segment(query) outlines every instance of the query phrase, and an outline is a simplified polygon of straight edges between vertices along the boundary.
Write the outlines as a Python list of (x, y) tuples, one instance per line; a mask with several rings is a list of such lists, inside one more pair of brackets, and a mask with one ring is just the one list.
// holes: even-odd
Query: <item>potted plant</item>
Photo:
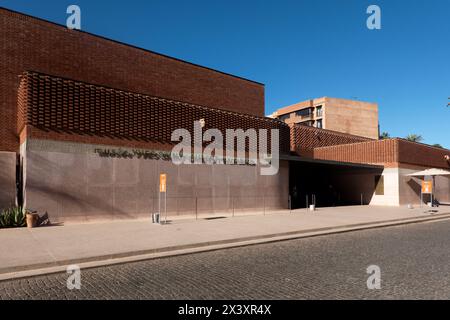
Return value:
[(38, 218), (39, 220), (39, 215), (35, 212), (34, 212), (27, 210), (26, 213), (26, 224), (28, 228), (33, 228), (37, 226)]

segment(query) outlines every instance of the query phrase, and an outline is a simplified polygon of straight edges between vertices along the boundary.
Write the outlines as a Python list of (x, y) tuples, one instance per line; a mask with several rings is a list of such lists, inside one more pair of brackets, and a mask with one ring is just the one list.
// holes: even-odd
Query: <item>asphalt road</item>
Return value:
[[(301, 239), (174, 257), (82, 270), (81, 275), (81, 289), (68, 290), (66, 282), (69, 275), (64, 273), (0, 282), (0, 299), (423, 299), (450, 299), (450, 220), (417, 224)], [(381, 289), (368, 290), (366, 269), (370, 265), (378, 265), (381, 271)]]

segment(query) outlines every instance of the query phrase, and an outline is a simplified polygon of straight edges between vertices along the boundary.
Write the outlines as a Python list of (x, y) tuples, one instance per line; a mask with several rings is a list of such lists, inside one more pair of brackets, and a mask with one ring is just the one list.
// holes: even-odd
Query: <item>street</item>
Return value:
[[(0, 282), (0, 299), (450, 299), (450, 219), (438, 222), (423, 223), (331, 235), (186, 255), (83, 270), (81, 274), (81, 289), (68, 290), (66, 283), (69, 275), (64, 273)], [(366, 270), (369, 265), (379, 266), (381, 273), (381, 289), (368, 290), (366, 282), (369, 276)]]

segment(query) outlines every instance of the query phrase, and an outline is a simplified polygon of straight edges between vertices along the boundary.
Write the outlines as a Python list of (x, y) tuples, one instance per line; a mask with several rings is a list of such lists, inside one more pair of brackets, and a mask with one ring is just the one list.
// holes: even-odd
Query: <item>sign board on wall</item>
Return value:
[(160, 185), (159, 190), (160, 188), (160, 193), (165, 193), (166, 191), (166, 185), (167, 175), (165, 174), (160, 174)]
[(422, 181), (422, 193), (425, 194), (431, 194), (433, 191), (433, 186), (432, 181)]

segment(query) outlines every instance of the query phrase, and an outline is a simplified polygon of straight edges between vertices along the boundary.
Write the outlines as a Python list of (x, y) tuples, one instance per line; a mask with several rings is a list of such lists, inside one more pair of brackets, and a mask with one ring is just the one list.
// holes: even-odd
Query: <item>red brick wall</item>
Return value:
[(309, 157), (313, 157), (313, 152), (314, 148), (328, 146), (346, 144), (368, 141), (372, 141), (371, 139), (347, 134), (323, 129), (320, 129), (303, 125), (290, 125), (291, 129), (291, 150), (299, 155)]
[(174, 144), (171, 140), (171, 135), (174, 130), (182, 128), (192, 132), (194, 123), (200, 119), (205, 119), (205, 129), (219, 129), (225, 137), (226, 129), (280, 129), (280, 152), (289, 153), (289, 126), (279, 121), (271, 119), (194, 105), (140, 94), (136, 94), (61, 78), (26, 71), (22, 77), (19, 92), (18, 128), (21, 132), (26, 125), (28, 137), (41, 138), (101, 144), (124, 144), (152, 148), (156, 145)]
[(392, 139), (385, 140), (376, 140), (344, 145), (338, 145), (318, 148), (314, 149), (314, 158), (326, 160), (331, 160), (344, 162), (359, 163), (374, 164), (393, 163), (398, 162), (398, 140)]
[(444, 159), (444, 155), (450, 155), (450, 150), (443, 149), (412, 142), (397, 138), (395, 139), (378, 140), (352, 144), (331, 146), (314, 149), (313, 156), (318, 159), (357, 163), (382, 164), (388, 167), (408, 167), (412, 165), (422, 166), (422, 167), (450, 168), (450, 163)]
[(448, 169), (450, 168), (450, 163), (444, 158), (445, 154), (450, 156), (450, 150), (439, 148), (434, 147), (423, 144), (411, 142), (403, 139), (398, 139), (399, 149), (399, 162), (407, 164), (420, 165), (428, 167), (432, 167)]
[(122, 44), (86, 33), (73, 30), (34, 18), (0, 8), (0, 112), (2, 116), (0, 120), (0, 150), (18, 151), (19, 141), (16, 125), (17, 113), (17, 92), (19, 84), (19, 75), (26, 71), (36, 71), (134, 92), (217, 108), (260, 116), (264, 116), (264, 86), (260, 84), (171, 58)]

